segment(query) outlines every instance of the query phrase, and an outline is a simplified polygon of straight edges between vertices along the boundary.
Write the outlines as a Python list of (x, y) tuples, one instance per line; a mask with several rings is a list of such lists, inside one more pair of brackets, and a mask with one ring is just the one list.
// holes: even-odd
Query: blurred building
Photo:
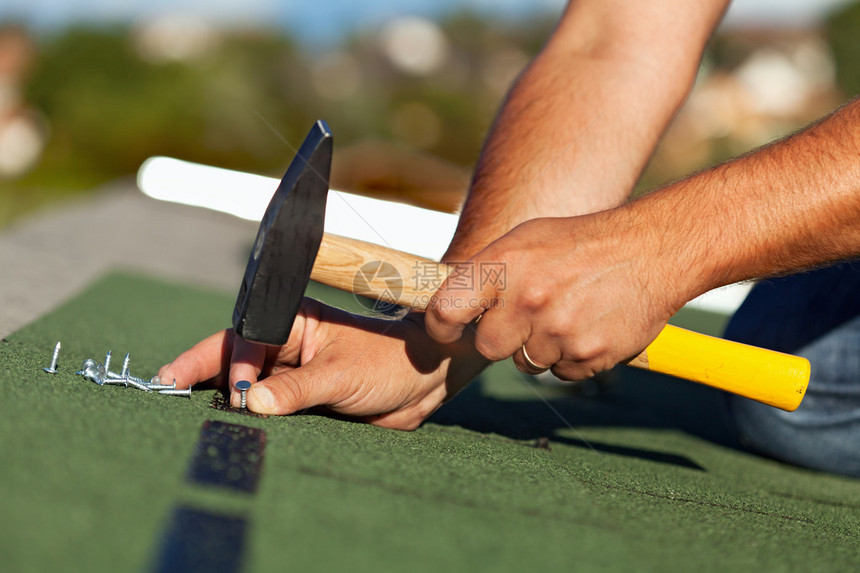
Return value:
[(15, 27), (0, 27), (0, 178), (10, 179), (21, 176), (35, 166), (44, 148), (47, 135), (46, 122), (40, 113), (25, 102), (23, 93), (25, 78), (35, 58), (34, 44), (26, 30)]
[(155, 63), (193, 60), (209, 54), (217, 47), (220, 40), (219, 32), (204, 18), (183, 12), (168, 12), (138, 21), (132, 33), (132, 40), (137, 51), (144, 60)]
[[(555, 23), (550, 19), (499, 20), (478, 14), (455, 13), (439, 21), (403, 14), (371, 29), (360, 29), (324, 51), (302, 48), (280, 29), (247, 30), (241, 26), (214, 26), (203, 18), (168, 12), (123, 27), (100, 29), (76, 28), (39, 36), (38, 66), (32, 39), (22, 29), (0, 27), (0, 179), (18, 178), (39, 163), (39, 169), (7, 186), (7, 195), (51, 186), (81, 189), (134, 171), (147, 156), (162, 154), (248, 171), (276, 173), (314, 119), (325, 118), (337, 134), (334, 181), (343, 188), (388, 197), (411, 195), (416, 203), (454, 210), (468, 185), (468, 173), (509, 86), (543, 44)], [(683, 175), (768, 142), (797, 129), (837, 106), (844, 99), (834, 82), (834, 63), (824, 34), (814, 29), (721, 30), (711, 43), (694, 90), (669, 129), (643, 179), (643, 189)], [(856, 27), (846, 26), (845, 43), (852, 45)], [(46, 148), (48, 124), (52, 135)]]
[(723, 32), (715, 41), (703, 64), (696, 85), (668, 131), (656, 155), (651, 170), (651, 181), (673, 178), (768, 143), (797, 130), (832, 110), (845, 100), (836, 84), (834, 62), (825, 37), (816, 29), (764, 29)]
[(385, 199), (398, 201), (436, 210), (453, 213), (459, 210), (469, 184), (469, 170), (428, 153), (409, 149), (394, 143), (375, 140), (368, 140), (338, 149), (332, 161), (331, 184), (333, 188)]

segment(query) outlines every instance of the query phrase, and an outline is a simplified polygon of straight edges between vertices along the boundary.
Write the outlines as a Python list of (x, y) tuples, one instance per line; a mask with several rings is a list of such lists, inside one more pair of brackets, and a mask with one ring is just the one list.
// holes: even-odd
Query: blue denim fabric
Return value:
[(736, 396), (729, 396), (730, 415), (738, 430), (742, 444), (757, 452), (791, 463), (823, 471), (860, 477), (860, 264), (844, 264), (792, 276), (764, 281), (755, 286), (728, 325), (725, 338), (802, 356), (810, 360), (812, 376), (807, 393), (800, 407), (794, 412), (786, 412)]

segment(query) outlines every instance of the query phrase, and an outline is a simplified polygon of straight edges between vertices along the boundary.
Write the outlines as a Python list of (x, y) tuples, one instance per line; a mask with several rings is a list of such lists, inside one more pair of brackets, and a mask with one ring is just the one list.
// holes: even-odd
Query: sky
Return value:
[[(0, 5), (0, 21), (12, 19), (43, 28), (50, 28), (81, 21), (98, 22), (128, 21), (143, 16), (180, 11), (203, 15), (219, 23), (275, 23), (288, 29), (309, 43), (323, 43), (335, 41), (344, 32), (357, 27), (371, 27), (393, 16), (411, 14), (434, 17), (448, 11), (466, 8), (514, 18), (520, 15), (542, 12), (559, 13), (566, 0), (325, 0), (314, 2), (303, 0), (1, 0)], [(772, 23), (803, 24), (814, 20), (833, 8), (850, 2), (850, 0), (734, 0), (726, 20), (728, 25)]]

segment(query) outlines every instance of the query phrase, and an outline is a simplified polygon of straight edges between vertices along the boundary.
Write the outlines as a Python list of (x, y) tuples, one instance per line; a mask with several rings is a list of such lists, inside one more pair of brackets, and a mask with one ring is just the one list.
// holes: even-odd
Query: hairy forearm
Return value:
[(572, 2), (548, 44), (514, 84), (485, 143), (455, 237), (444, 259), (455, 260), (467, 258), (524, 220), (538, 217), (579, 215), (615, 207), (627, 198), (664, 130), (690, 89), (703, 48), (724, 7), (724, 2), (705, 2), (694, 8), (670, 0), (634, 10), (608, 2)]
[(860, 100), (854, 100), (821, 121), (794, 135), (740, 158), (671, 185), (622, 208), (634, 219), (640, 221), (640, 230), (649, 237), (645, 242), (672, 279), (682, 282), (677, 286), (681, 298), (688, 299), (716, 287), (742, 280), (789, 273), (828, 263), (860, 256)]

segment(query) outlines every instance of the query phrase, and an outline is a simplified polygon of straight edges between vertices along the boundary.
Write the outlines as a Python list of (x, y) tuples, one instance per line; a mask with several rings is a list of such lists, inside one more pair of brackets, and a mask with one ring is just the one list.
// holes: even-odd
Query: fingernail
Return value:
[(269, 411), (273, 411), (275, 407), (275, 398), (271, 391), (267, 387), (260, 385), (252, 385), (251, 389), (248, 392), (248, 399), (249, 403), (252, 399), (257, 402), (257, 404), (261, 406), (263, 410)]

